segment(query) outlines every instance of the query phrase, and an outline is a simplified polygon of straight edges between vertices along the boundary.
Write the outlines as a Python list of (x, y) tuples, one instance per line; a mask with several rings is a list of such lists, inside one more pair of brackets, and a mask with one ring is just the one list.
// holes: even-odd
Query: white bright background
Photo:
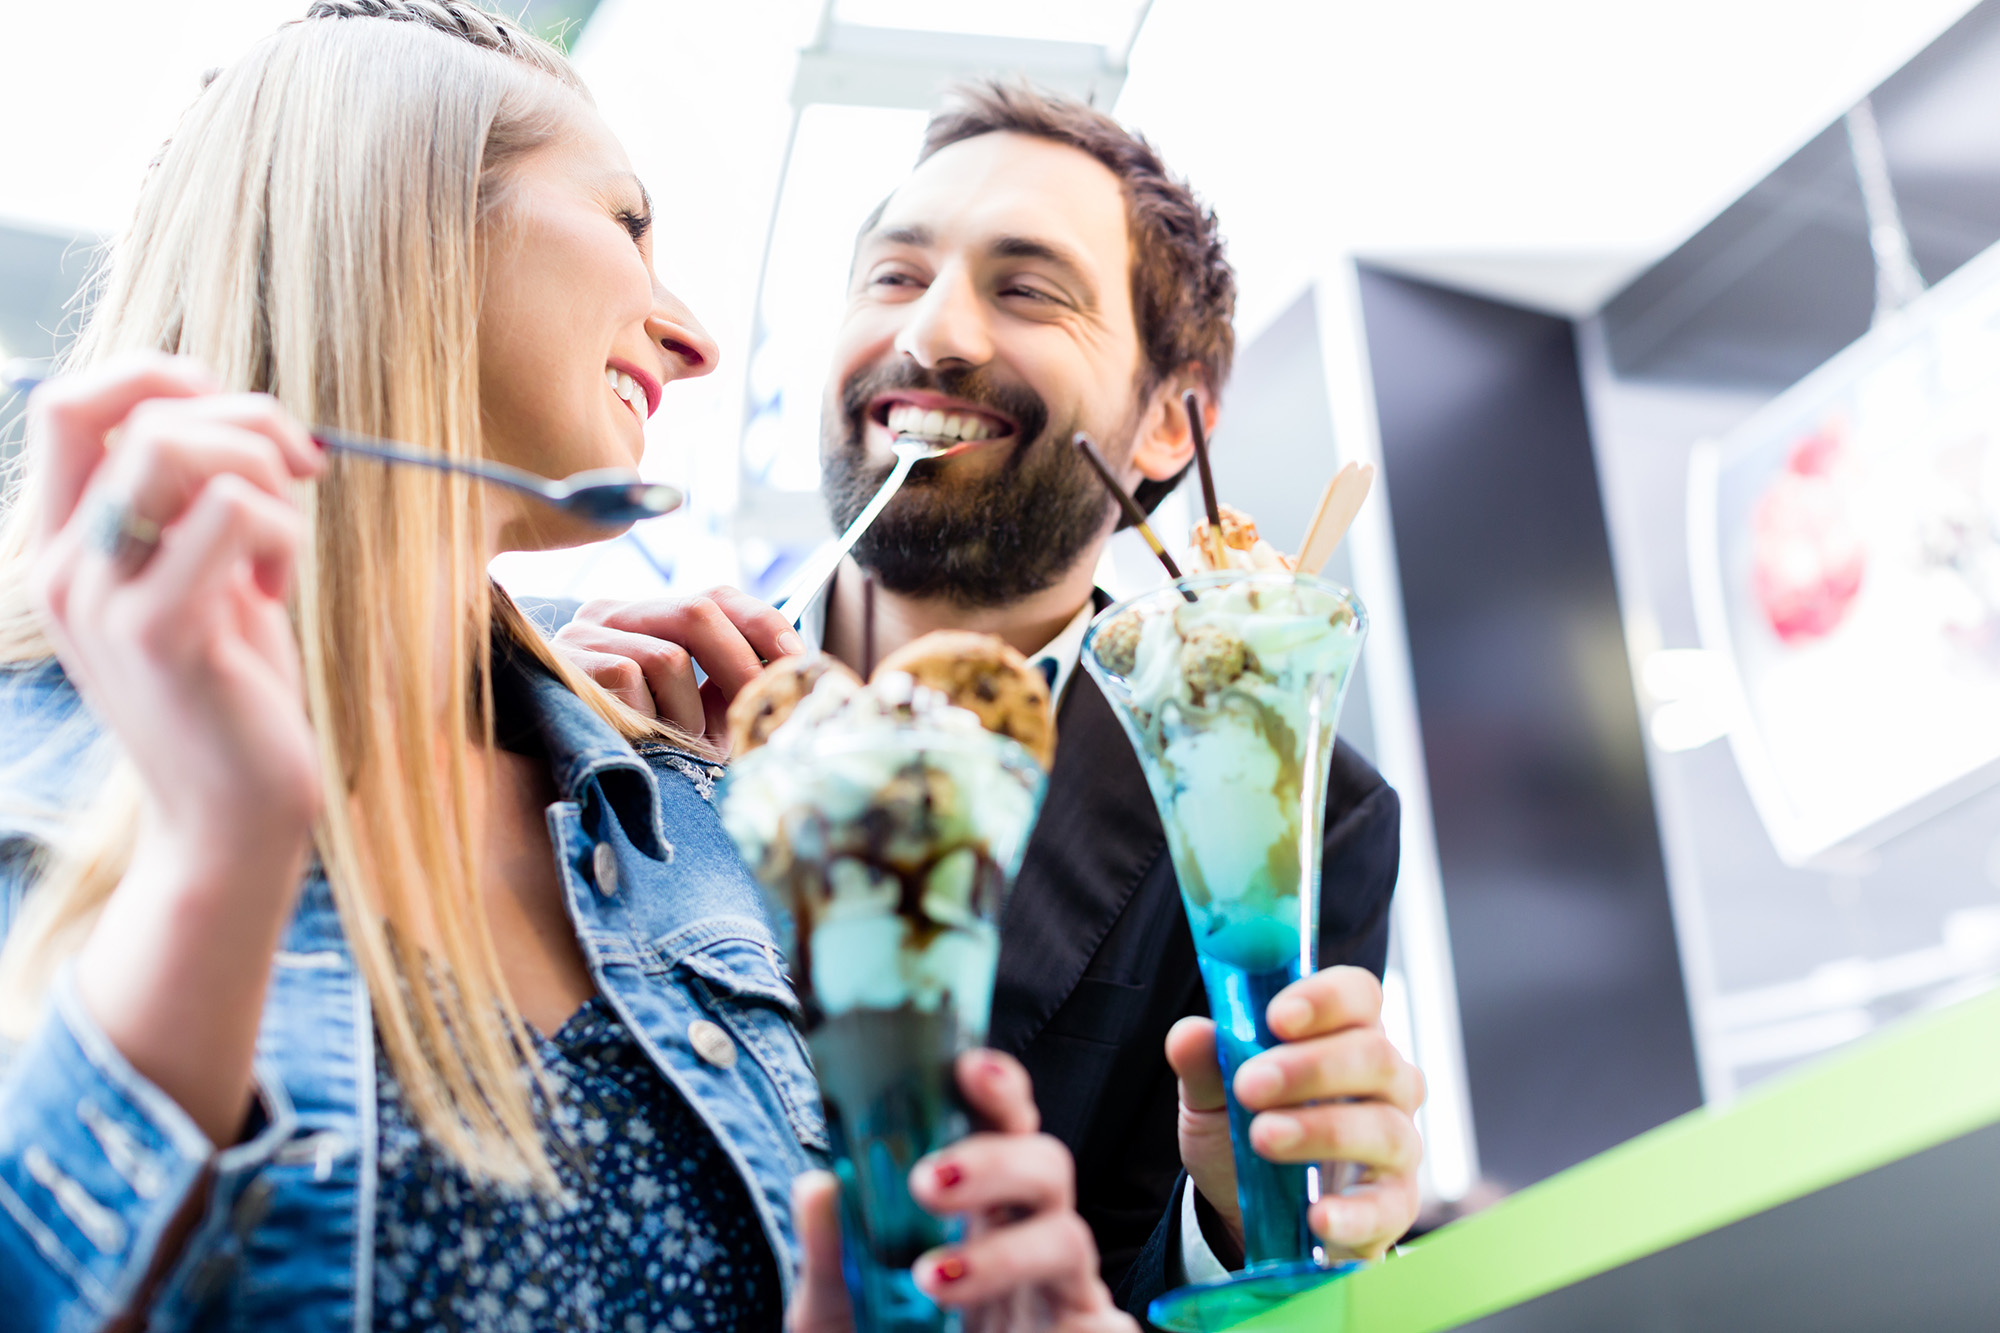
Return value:
[[(1239, 334), (1252, 338), (1333, 255), (1352, 251), (1557, 311), (1583, 312), (1706, 220), (1968, 9), (1970, 0), (1516, 0), (1437, 0), (1424, 4), (1155, 1), (1131, 54), (1131, 74), (1115, 112), (1151, 137), (1219, 212), (1241, 280)], [(766, 304), (775, 344), (746, 385), (752, 306), (787, 125), (794, 54), (816, 31), (819, 0), (604, 0), (577, 45), (577, 62), (660, 204), (659, 267), (722, 343), (722, 369), (705, 381), (677, 387), (653, 425), (648, 471), (688, 482), (696, 503), (643, 534), (650, 561), (630, 542), (518, 563), (502, 577), (554, 591), (587, 580), (606, 595), (657, 590), (661, 569), (689, 585), (743, 576), (728, 530), (738, 488), (738, 437), (746, 395), (789, 385), (782, 434), (800, 448), (817, 403), (807, 391), (824, 362), (854, 225), (904, 172), (922, 117), (880, 111), (809, 116), (792, 170)], [(196, 89), (199, 76), (304, 8), (301, 0), (208, 0), (196, 7), (113, 0), (88, 5), (0, 0), (0, 126), (11, 151), (0, 181), (0, 220), (65, 231), (114, 233), (125, 219), (143, 167)], [(842, 0), (848, 22), (950, 26), (1020, 36), (1107, 40), (1106, 6), (1043, 0)], [(811, 485), (797, 463), (773, 470), (773, 484)], [(779, 441), (751, 440), (752, 458), (776, 456)]]
[[(1240, 279), (1239, 336), (1246, 341), (1349, 253), (1560, 313), (1584, 313), (1687, 236), (1968, 10), (1973, 0), (1444, 0), (1408, 5), (1369, 0), (1153, 0), (1115, 113), (1147, 134), (1218, 211)], [(722, 343), (721, 370), (673, 391), (649, 428), (648, 472), (689, 485), (690, 509), (606, 546), (501, 561), (495, 571), (517, 591), (625, 596), (755, 577), (769, 551), (737, 540), (744, 404), (784, 396), (769, 436), (747, 441), (748, 460), (773, 487), (810, 487), (815, 408), (855, 225), (908, 169), (921, 114), (826, 108), (806, 116), (778, 219), (765, 312), (772, 339), (751, 367), (752, 312), (791, 111), (787, 101), (798, 50), (815, 38), (821, 0), (603, 0), (576, 47), (577, 63), (657, 200), (659, 270)], [(304, 9), (304, 0), (205, 0), (191, 7), (148, 0), (0, 0), (0, 129), (11, 152), (0, 174), (0, 221), (70, 233), (114, 234), (125, 219), (144, 166), (196, 90), (199, 76)], [(843, 20), (1063, 40), (1116, 41), (1139, 0), (839, 0)], [(1436, 901), (1435, 863), (1417, 846), (1398, 902)], [(1412, 810), (1424, 791), (1418, 760), (1407, 778), (1392, 772)], [(1441, 1083), (1429, 1114), (1464, 1102)], [(1438, 1174), (1449, 1133), (1432, 1137), (1431, 1172)], [(1442, 948), (1442, 917), (1432, 908), (1433, 953)]]

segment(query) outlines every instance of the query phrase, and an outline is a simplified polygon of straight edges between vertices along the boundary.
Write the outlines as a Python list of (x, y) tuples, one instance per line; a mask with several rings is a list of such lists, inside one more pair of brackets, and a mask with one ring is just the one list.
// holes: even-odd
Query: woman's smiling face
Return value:
[[(554, 479), (587, 469), (636, 467), (645, 451), (644, 425), (671, 381), (707, 374), (716, 366), (717, 347), (689, 310), (653, 275), (650, 201), (617, 141), (594, 110), (576, 100), (567, 108), (563, 133), (510, 166), (501, 199), (485, 226), (484, 284), (478, 325), (481, 410), (486, 451), (490, 458)], [(601, 539), (609, 533), (532, 504), (502, 507), (497, 549), (542, 549)]]

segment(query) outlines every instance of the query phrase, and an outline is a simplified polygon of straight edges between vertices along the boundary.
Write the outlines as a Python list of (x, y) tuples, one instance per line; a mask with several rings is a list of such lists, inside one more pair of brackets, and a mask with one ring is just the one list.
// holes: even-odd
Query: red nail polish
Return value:
[(957, 1186), (964, 1178), (963, 1169), (954, 1163), (946, 1162), (937, 1165), (934, 1169), (934, 1177), (941, 1188), (951, 1188)]
[(945, 1284), (955, 1283), (966, 1277), (969, 1270), (966, 1262), (961, 1256), (953, 1255), (941, 1260), (934, 1266), (933, 1275), (937, 1282)]

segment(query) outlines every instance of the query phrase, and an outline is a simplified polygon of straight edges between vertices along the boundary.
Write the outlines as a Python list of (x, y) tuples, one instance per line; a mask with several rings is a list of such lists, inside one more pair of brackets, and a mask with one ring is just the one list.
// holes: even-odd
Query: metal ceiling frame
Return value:
[[(1130, 54), (1154, 1), (1141, 0), (1126, 38), (1116, 49), (1094, 43), (1010, 37), (976, 33), (880, 27), (839, 22), (836, 0), (825, 0), (812, 43), (801, 50), (790, 93), (792, 111), (766, 225), (752, 312), (750, 356), (754, 360), (765, 344), (764, 299), (778, 221), (803, 113), (809, 105), (825, 105), (930, 110), (953, 83), (984, 76), (1018, 77), (1053, 92), (1106, 108), (1114, 106), (1127, 76)], [(796, 494), (769, 486), (744, 470), (737, 509), (739, 534), (769, 526), (759, 522), (766, 512), (788, 528), (802, 510)], [(752, 377), (746, 375), (738, 441), (739, 453), (752, 425), (769, 405), (758, 403)]]

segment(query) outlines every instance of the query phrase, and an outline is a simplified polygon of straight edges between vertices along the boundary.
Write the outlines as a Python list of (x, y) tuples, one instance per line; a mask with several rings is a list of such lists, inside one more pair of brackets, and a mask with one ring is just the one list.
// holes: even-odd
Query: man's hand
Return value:
[[(993, 1130), (973, 1134), (917, 1162), (909, 1176), (912, 1198), (932, 1214), (967, 1216), (967, 1237), (962, 1243), (926, 1253), (912, 1267), (918, 1286), (940, 1306), (964, 1310), (966, 1329), (986, 1333), (1052, 1329), (1059, 1333), (1136, 1333), (1136, 1324), (1114, 1306), (1100, 1275), (1094, 1237), (1075, 1209), (1074, 1166), (1066, 1147), (1041, 1132), (1028, 1076), (1015, 1059), (989, 1050), (962, 1054), (956, 1067), (959, 1084), (971, 1108)], [(855, 1322), (841, 1270), (837, 1184), (831, 1173), (815, 1172), (800, 1177), (793, 1190), (794, 1217), (804, 1253), (804, 1267), (787, 1318), (791, 1333), (851, 1333)]]
[[(636, 602), (601, 600), (587, 603), (553, 638), (555, 649), (623, 702), (645, 715), (659, 717), (692, 736), (702, 736), (718, 755), (726, 752), (726, 710), (738, 691), (758, 674), (765, 662), (805, 651), (804, 641), (774, 608), (735, 588), (719, 587), (697, 596), (659, 598)], [(695, 669), (698, 664), (708, 679), (697, 685)]]
[[(1380, 1022), (1382, 990), (1374, 976), (1362, 968), (1341, 965), (1296, 982), (1272, 998), (1266, 1020), (1282, 1044), (1243, 1063), (1233, 1083), (1240, 1103), (1252, 1112), (1251, 1144), (1268, 1161), (1305, 1164), (1349, 1161), (1362, 1167), (1360, 1182), (1344, 1194), (1323, 1196), (1311, 1209), (1312, 1230), (1332, 1248), (1360, 1258), (1377, 1259), (1412, 1225), (1420, 1208), (1416, 1175), (1423, 1148), (1412, 1117), (1426, 1096), (1423, 1075), (1389, 1043)], [(1179, 1137), (1182, 1159), (1194, 1183), (1240, 1244), (1242, 1233), (1214, 1024), (1208, 1019), (1184, 1018), (1167, 1035), (1167, 1056), (1179, 1079)]]

